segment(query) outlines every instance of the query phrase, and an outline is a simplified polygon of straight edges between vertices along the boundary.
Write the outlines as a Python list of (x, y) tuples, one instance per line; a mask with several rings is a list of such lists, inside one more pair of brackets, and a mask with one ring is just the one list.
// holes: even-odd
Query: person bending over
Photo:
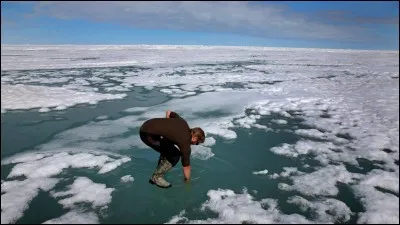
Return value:
[(140, 129), (140, 139), (148, 146), (160, 153), (158, 164), (149, 182), (163, 188), (168, 188), (172, 186), (169, 182), (164, 179), (164, 175), (173, 167), (178, 163), (180, 158), (182, 163), (185, 182), (189, 182), (191, 173), (190, 159), (191, 149), (191, 145), (197, 145), (205, 142), (205, 132), (199, 127), (190, 128), (187, 122), (175, 112), (167, 110), (166, 114), (166, 118), (156, 118), (150, 119), (144, 122)]

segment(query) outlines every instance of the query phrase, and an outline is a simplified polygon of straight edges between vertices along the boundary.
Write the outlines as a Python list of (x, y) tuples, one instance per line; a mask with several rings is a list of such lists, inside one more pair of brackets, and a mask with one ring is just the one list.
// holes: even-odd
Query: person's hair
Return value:
[(200, 127), (196, 127), (191, 129), (192, 136), (196, 137), (199, 143), (203, 143), (205, 140), (205, 133)]

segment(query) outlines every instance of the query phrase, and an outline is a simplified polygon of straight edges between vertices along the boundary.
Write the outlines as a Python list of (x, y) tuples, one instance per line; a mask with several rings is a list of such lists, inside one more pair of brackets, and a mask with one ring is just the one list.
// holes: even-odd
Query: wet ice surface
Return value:
[[(41, 114), (64, 111), (68, 116), (76, 106), (101, 108), (104, 101), (123, 101), (139, 88), (144, 89), (133, 98), (145, 102), (149, 100), (148, 91), (170, 96), (170, 100), (146, 105), (128, 104), (114, 115), (99, 113), (92, 118), (59, 130), (41, 143), (18, 151), (2, 160), (2, 195), (2, 223), (14, 223), (30, 216), (33, 206), (51, 204), (44, 200), (34, 203), (43, 191), (61, 210), (50, 215), (39, 223), (100, 223), (107, 222), (150, 223), (342, 223), (346, 222), (369, 223), (399, 223), (398, 183), (399, 179), (399, 109), (398, 52), (228, 47), (121, 46), (22, 46), (2, 46), (2, 55), (20, 54), (25, 56), (2, 56), (1, 102), (2, 120), (12, 113), (29, 113), (20, 110), (34, 109)], [(170, 172), (169, 178), (177, 186), (165, 192), (151, 186), (147, 182), (158, 156), (147, 149), (138, 136), (137, 130), (145, 120), (154, 117), (165, 117), (165, 110), (174, 110), (187, 120), (190, 126), (201, 126), (207, 133), (206, 144), (192, 147), (193, 176), (200, 179), (193, 181), (191, 192), (181, 182), (180, 164)], [(154, 216), (157, 211), (143, 211), (146, 207), (166, 210)], [(143, 201), (142, 207), (131, 207)], [(30, 126), (41, 127), (39, 122)]]

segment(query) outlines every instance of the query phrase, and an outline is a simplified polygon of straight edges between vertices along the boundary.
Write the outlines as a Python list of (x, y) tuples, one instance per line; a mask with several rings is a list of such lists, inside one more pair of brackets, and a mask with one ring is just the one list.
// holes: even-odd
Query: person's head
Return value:
[(205, 139), (205, 135), (204, 131), (200, 128), (198, 127), (194, 127), (196, 128), (192, 128), (191, 131), (192, 138), (191, 139), (191, 144), (196, 145), (203, 143), (204, 143)]

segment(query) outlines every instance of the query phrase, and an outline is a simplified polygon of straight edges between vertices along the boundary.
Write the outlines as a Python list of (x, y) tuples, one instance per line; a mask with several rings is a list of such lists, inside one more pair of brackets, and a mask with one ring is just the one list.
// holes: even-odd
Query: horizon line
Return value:
[(279, 47), (275, 46), (275, 47), (270, 46), (254, 45), (216, 45), (202, 44), (204, 45), (198, 44), (181, 44), (183, 45), (175, 44), (0, 44), (2, 46), (173, 46), (184, 47), (188, 46), (193, 47), (234, 47), (257, 48), (261, 48), (284, 49), (306, 49), (329, 50), (335, 50), (358, 51), (380, 51), (393, 52), (397, 52), (400, 50), (398, 49), (394, 49), (390, 50), (388, 49), (372, 49), (350, 48), (332, 48), (310, 47), (282, 47), (284, 46)]

